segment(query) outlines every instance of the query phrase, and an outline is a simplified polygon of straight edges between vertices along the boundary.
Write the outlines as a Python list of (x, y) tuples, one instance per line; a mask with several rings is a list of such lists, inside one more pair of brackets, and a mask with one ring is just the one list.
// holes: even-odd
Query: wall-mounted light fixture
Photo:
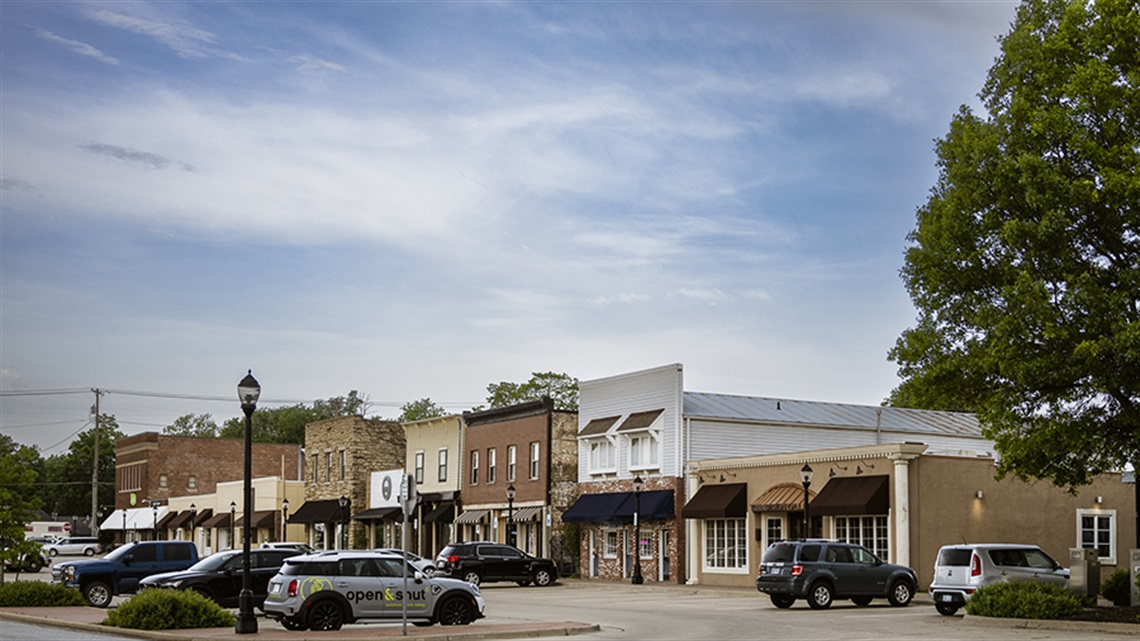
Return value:
[(1102, 496), (1097, 495), (1095, 499), (1095, 503), (1099, 505), (1099, 504), (1103, 504), (1103, 496)]
[(978, 490), (975, 494), (976, 498), (978, 499), (982, 499), (984, 498), (984, 494), (982, 490)]
[(836, 469), (844, 470), (844, 472), (848, 471), (848, 466), (844, 466), (836, 464), (832, 464), (829, 470), (828, 476), (831, 478), (835, 477), (837, 474)]
[(860, 461), (860, 464), (856, 466), (855, 474), (860, 475), (864, 473), (864, 467), (871, 469), (875, 469), (875, 465), (864, 461)]

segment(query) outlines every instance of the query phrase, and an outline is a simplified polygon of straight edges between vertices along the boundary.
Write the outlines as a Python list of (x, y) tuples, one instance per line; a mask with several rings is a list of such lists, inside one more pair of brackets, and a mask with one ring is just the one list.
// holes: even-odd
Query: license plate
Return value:
[(944, 602), (948, 602), (952, 601), (952, 595), (948, 594), (945, 594), (941, 596), (941, 600)]
[(280, 593), (282, 588), (283, 583), (273, 583), (270, 587), (270, 593), (275, 595)]

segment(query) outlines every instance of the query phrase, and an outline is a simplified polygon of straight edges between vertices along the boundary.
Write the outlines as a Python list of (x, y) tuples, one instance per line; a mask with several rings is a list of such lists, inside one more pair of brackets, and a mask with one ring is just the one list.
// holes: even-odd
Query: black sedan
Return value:
[[(140, 581), (140, 589), (155, 588), (170, 588), (196, 591), (213, 600), (223, 607), (233, 608), (239, 606), (238, 600), (242, 587), (243, 562), (241, 550), (228, 550), (211, 555), (183, 571), (153, 575)], [(286, 559), (303, 553), (294, 549), (270, 548), (250, 549), (250, 583), (255, 606), (261, 608), (267, 596), (269, 580), (277, 574)]]

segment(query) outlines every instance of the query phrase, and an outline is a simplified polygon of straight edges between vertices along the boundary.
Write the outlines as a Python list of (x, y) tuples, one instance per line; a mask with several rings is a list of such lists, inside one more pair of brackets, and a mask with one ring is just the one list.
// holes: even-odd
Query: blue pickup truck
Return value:
[(52, 567), (52, 583), (58, 583), (79, 589), (88, 603), (94, 607), (107, 608), (115, 595), (136, 593), (141, 580), (154, 574), (184, 570), (198, 561), (197, 550), (193, 543), (184, 541), (143, 541), (126, 544), (100, 559), (77, 560), (59, 563)]

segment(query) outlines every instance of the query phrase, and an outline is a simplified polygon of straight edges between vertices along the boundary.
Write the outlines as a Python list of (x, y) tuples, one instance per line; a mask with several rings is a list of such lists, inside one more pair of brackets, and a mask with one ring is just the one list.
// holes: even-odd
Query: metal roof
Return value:
[(880, 430), (888, 432), (928, 434), (982, 438), (981, 428), (974, 414), (966, 413), (805, 401), (785, 399), (691, 392), (683, 392), (683, 413), (685, 418), (690, 418), (793, 425), (818, 426), (836, 428)]

